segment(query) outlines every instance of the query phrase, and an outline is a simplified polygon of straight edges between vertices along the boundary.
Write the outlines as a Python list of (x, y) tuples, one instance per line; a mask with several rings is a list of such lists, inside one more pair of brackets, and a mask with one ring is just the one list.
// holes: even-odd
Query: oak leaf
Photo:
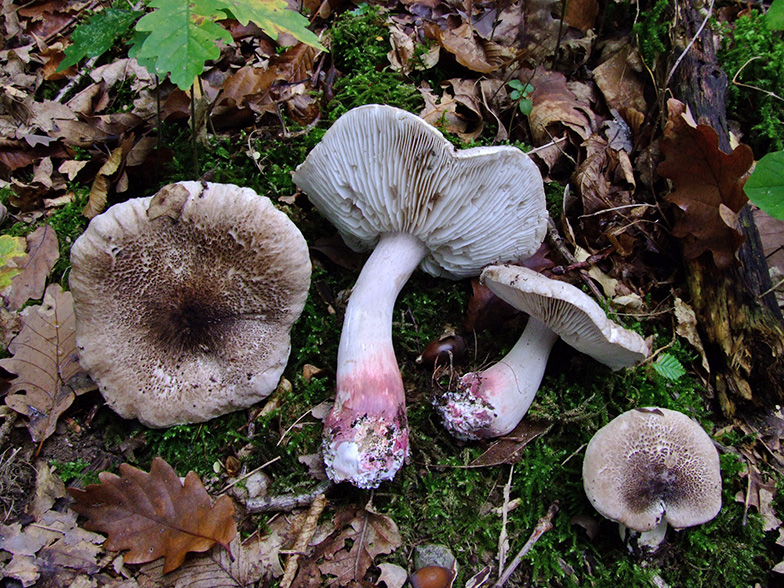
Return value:
[(62, 290), (58, 284), (52, 284), (45, 291), (42, 305), (26, 308), (22, 313), (22, 329), (9, 345), (8, 349), (14, 357), (0, 360), (0, 366), (18, 376), (13, 381), (5, 402), (12, 409), (29, 417), (28, 428), (34, 442), (41, 442), (54, 433), (58, 417), (72, 404), (76, 394), (86, 390), (77, 389), (71, 384), (83, 371), (79, 364), (75, 338), (75, 324), (72, 295)]
[(747, 145), (741, 144), (728, 154), (719, 150), (717, 133), (712, 127), (705, 125), (692, 126), (685, 117), (685, 105), (670, 99), (670, 113), (661, 144), (666, 159), (658, 167), (658, 174), (672, 181), (673, 191), (665, 198), (680, 208), (681, 213), (673, 229), (673, 235), (682, 240), (685, 258), (693, 260), (706, 252), (711, 252), (715, 266), (721, 269), (729, 268), (735, 260), (735, 253), (744, 240), (743, 234), (738, 230), (737, 215), (748, 200), (743, 190), (746, 174), (753, 162), (753, 153)]
[(13, 265), (16, 269), (9, 287), (2, 292), (10, 310), (18, 310), (29, 300), (39, 299), (43, 296), (47, 278), (59, 256), (59, 247), (56, 233), (50, 225), (43, 225), (26, 237), (27, 243), (27, 254), (22, 257), (13, 260), (7, 267)]
[(167, 573), (181, 566), (187, 553), (207, 551), (217, 543), (228, 549), (237, 531), (234, 519), (234, 504), (228, 496), (222, 496), (213, 504), (197, 474), (189, 472), (182, 483), (174, 469), (161, 458), (156, 456), (148, 473), (127, 464), (120, 465), (120, 476), (107, 472), (99, 473), (100, 484), (89, 485), (85, 490), (69, 488), (69, 492), (76, 502), (72, 509), (88, 518), (83, 528), (108, 534), (104, 548), (113, 551), (128, 550), (124, 557), (124, 563), (144, 563), (165, 557), (163, 572)]
[(403, 543), (396, 524), (389, 516), (376, 513), (369, 504), (364, 508), (353, 508), (342, 512), (336, 518), (337, 531), (324, 540), (325, 557), (318, 567), (322, 574), (336, 576), (329, 584), (345, 586), (354, 581), (360, 582), (378, 555), (391, 553)]

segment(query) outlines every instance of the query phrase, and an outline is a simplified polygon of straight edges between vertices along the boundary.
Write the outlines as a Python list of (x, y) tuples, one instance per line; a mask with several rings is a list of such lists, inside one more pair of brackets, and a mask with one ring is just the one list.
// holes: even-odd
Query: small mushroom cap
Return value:
[(549, 278), (527, 268), (510, 265), (495, 265), (484, 268), (480, 279), (495, 295), (514, 307), (542, 321), (564, 341), (577, 350), (590, 356), (614, 370), (631, 366), (647, 357), (650, 351), (643, 338), (635, 332), (625, 329), (608, 319), (601, 307), (585, 293), (570, 284)]
[(586, 495), (598, 512), (607, 518), (618, 522), (635, 531), (646, 532), (655, 528), (664, 518), (671, 527), (682, 528), (701, 524), (715, 518), (721, 507), (721, 477), (719, 455), (711, 439), (699, 424), (680, 412), (654, 407), (632, 410), (617, 417), (596, 433), (587, 446), (583, 466), (583, 478)]
[(486, 147), (456, 150), (440, 132), (418, 116), (390, 106), (368, 105), (350, 110), (337, 121), (294, 173), (294, 181), (309, 197), (318, 210), (335, 225), (348, 246), (357, 251), (373, 249), (381, 233), (406, 232), (419, 238), (429, 251), (419, 267), (433, 275), (460, 278), (477, 275), (487, 263), (527, 259), (538, 249), (544, 237), (547, 219), (542, 178), (538, 168), (524, 152), (512, 146)]
[(165, 187), (153, 197), (134, 199), (115, 205), (94, 219), (72, 247), (70, 281), (76, 317), (76, 336), (82, 365), (92, 375), (110, 407), (125, 418), (137, 418), (146, 425), (156, 427), (203, 421), (256, 403), (274, 391), (290, 352), (289, 330), (302, 311), (309, 286), (311, 266), (306, 242), (294, 224), (268, 200), (251, 190), (230, 185), (183, 182)]

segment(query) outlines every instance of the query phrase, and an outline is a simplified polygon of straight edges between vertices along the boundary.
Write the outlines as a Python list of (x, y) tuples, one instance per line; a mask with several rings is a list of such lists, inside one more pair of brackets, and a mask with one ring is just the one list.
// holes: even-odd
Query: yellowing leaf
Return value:
[(144, 563), (165, 557), (163, 572), (167, 573), (181, 566), (188, 552), (205, 552), (217, 543), (227, 548), (238, 531), (234, 519), (234, 504), (228, 496), (222, 496), (213, 504), (198, 476), (190, 471), (182, 483), (174, 469), (161, 458), (156, 456), (148, 473), (127, 464), (120, 465), (120, 476), (107, 472), (99, 473), (100, 484), (92, 484), (84, 490), (69, 488), (69, 492), (76, 502), (73, 508), (76, 512), (87, 517), (86, 529), (106, 533), (108, 537), (104, 545), (107, 550), (128, 550), (124, 557), (125, 563)]
[(320, 50), (325, 50), (314, 33), (307, 29), (308, 20), (296, 11), (289, 9), (286, 0), (223, 0), (223, 4), (242, 25), (247, 25), (249, 21), (253, 21), (276, 41), (279, 33), (287, 33), (304, 43)]
[(0, 289), (4, 289), (11, 285), (12, 278), (23, 270), (13, 261), (25, 255), (26, 249), (26, 240), (22, 237), (14, 237), (7, 235), (0, 235), (0, 267)]
[(82, 372), (79, 362), (75, 339), (72, 293), (63, 291), (58, 284), (52, 284), (47, 289), (41, 306), (28, 307), (22, 313), (23, 328), (7, 347), (14, 357), (0, 360), (0, 366), (18, 376), (13, 381), (5, 402), (12, 409), (28, 417), (28, 427), (33, 441), (42, 442), (54, 432), (58, 417), (72, 404), (76, 393), (68, 383), (75, 376)]
[(114, 149), (109, 157), (99, 170), (91, 188), (88, 202), (82, 213), (86, 217), (92, 219), (103, 211), (106, 204), (109, 187), (110, 177), (117, 172), (123, 160), (124, 150), (123, 145)]

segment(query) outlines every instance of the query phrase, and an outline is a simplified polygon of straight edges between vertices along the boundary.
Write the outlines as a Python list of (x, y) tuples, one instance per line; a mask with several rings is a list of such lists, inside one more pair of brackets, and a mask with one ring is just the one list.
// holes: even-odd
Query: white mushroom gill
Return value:
[(367, 489), (392, 478), (403, 462), (409, 445), (402, 380), (391, 344), (391, 320), (396, 297), (416, 266), (435, 276), (457, 279), (477, 275), (487, 263), (525, 259), (535, 252), (544, 237), (547, 216), (541, 176), (535, 164), (519, 149), (508, 146), (456, 150), (439, 131), (413, 114), (389, 106), (369, 105), (350, 110), (335, 123), (294, 173), (294, 182), (306, 193), (315, 207), (335, 225), (347, 245), (358, 252), (374, 249), (355, 286), (348, 305), (338, 355), (336, 403), (324, 426), (324, 456), (328, 474), (335, 481), (345, 480)]

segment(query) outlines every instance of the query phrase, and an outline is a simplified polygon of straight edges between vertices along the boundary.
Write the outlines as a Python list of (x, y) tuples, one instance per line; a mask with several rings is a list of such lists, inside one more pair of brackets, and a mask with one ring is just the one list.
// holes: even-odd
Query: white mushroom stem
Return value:
[(628, 550), (632, 553), (637, 553), (643, 555), (650, 555), (659, 550), (664, 543), (668, 527), (667, 520), (663, 518), (656, 526), (647, 531), (636, 531), (619, 522), (619, 535), (626, 545)]
[(544, 322), (530, 316), (523, 333), (515, 345), (505, 357), (487, 370), (465, 374), (461, 379), (456, 392), (448, 393), (441, 411), (447, 428), (458, 438), (473, 439), (502, 436), (510, 432), (524, 417), (531, 405), (543, 377), (551, 350), (558, 337)]
[(335, 405), (326, 420), (323, 450), (328, 475), (334, 482), (349, 481), (360, 488), (374, 488), (383, 481), (391, 479), (403, 463), (408, 451), (408, 431), (403, 383), (392, 345), (392, 321), (395, 302), (400, 291), (426, 254), (426, 248), (419, 239), (406, 232), (383, 233), (359, 275), (347, 305), (338, 352), (336, 380), (337, 389)]

